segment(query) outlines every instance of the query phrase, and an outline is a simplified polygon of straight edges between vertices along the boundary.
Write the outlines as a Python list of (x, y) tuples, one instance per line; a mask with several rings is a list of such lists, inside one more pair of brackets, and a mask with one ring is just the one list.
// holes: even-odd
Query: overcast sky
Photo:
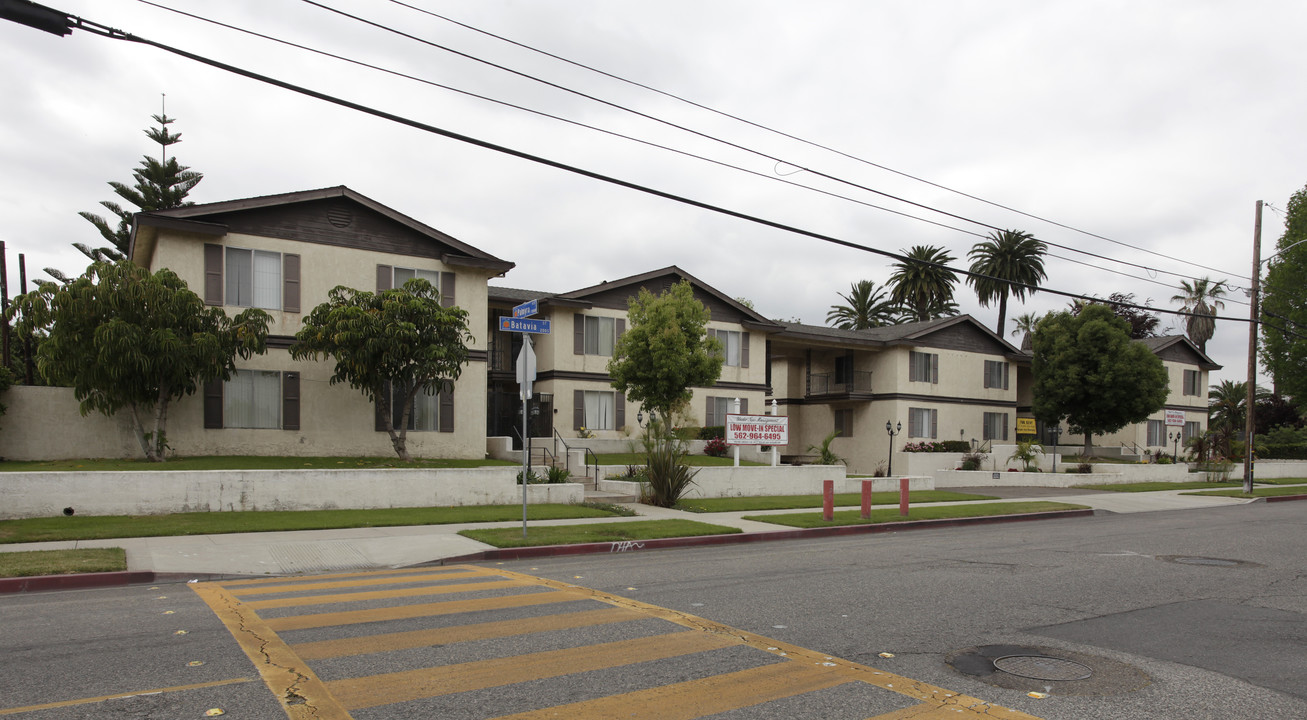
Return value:
[[(435, 126), (746, 214), (892, 252), (927, 243), (946, 247), (959, 264), (986, 229), (967, 220), (1031, 232), (1041, 239), (1145, 267), (1131, 267), (1057, 248), (1051, 252), (1118, 272), (1048, 258), (1048, 287), (1091, 295), (1122, 291), (1171, 309), (1179, 274), (1249, 283), (1255, 200), (1280, 208), (1307, 180), (1303, 141), (1307, 55), (1301, 50), (1307, 3), (1284, 1), (1239, 3), (1190, 0), (1135, 2), (777, 2), (405, 0), (414, 6), (846, 153), (837, 155), (563, 63), (388, 1), (321, 0), (329, 5), (440, 45), (613, 103), (607, 106), (295, 0), (159, 1), (163, 4), (311, 47), (743, 167), (753, 175), (260, 39), (129, 0), (50, 0), (53, 7), (127, 32)], [(107, 180), (127, 181), (143, 155), (159, 151), (144, 135), (165, 93), (180, 162), (206, 175), (189, 199), (205, 203), (342, 184), (517, 265), (491, 284), (561, 292), (674, 264), (732, 296), (749, 298), (767, 317), (823, 324), (830, 305), (858, 279), (884, 283), (892, 271), (886, 259), (548, 168), (270, 87), (149, 47), (80, 32), (62, 38), (0, 20), (0, 201), (12, 292), (17, 292), (17, 253), (25, 253), (29, 280), (47, 266), (78, 275), (87, 262), (69, 243), (102, 244), (94, 228), (76, 214), (113, 197)], [(1247, 324), (1221, 321), (1208, 348), (1228, 379), (1246, 374)], [(1008, 317), (1063, 308), (1067, 299), (1044, 293), (1011, 305)], [(969, 287), (956, 290), (962, 308), (993, 328), (998, 308), (980, 308)], [(1283, 230), (1283, 216), (1269, 209), (1264, 218), (1264, 258)], [(625, 107), (733, 143), (734, 148), (612, 107)], [(950, 218), (866, 192), (855, 184), (963, 216)], [(1061, 227), (959, 195), (939, 185), (1057, 222)], [(1222, 314), (1247, 317), (1246, 298), (1237, 290)], [(942, 227), (861, 204), (871, 203), (943, 223)], [(860, 202), (823, 195), (781, 181), (819, 188)]]

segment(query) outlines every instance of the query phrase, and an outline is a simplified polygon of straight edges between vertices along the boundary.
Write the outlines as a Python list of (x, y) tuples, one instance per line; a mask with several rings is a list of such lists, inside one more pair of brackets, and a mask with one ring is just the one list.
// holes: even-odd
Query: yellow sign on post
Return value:
[(1027, 417), (1018, 417), (1016, 420), (1016, 433), (1019, 435), (1033, 435), (1037, 434), (1036, 425), (1036, 419)]

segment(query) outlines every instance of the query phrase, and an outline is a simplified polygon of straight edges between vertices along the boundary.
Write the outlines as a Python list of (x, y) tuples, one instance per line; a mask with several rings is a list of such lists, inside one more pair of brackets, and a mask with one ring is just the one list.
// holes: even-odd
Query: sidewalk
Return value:
[[(147, 572), (184, 579), (187, 574), (199, 578), (234, 575), (275, 575), (400, 567), (474, 555), (494, 548), (456, 534), (461, 530), (474, 527), (521, 527), (521, 522), (509, 522), (186, 536), (130, 538), (0, 545), (0, 552), (95, 547), (121, 547), (126, 550), (129, 572)], [(991, 502), (1054, 500), (1116, 513), (1209, 508), (1254, 502), (1248, 499), (1188, 496), (1182, 491), (1123, 493), (1069, 489), (996, 487), (992, 488), (965, 488), (963, 492), (1000, 496), (1001, 500), (935, 504), (980, 504)], [(739, 528), (750, 535), (819, 533), (742, 519), (747, 515), (805, 512), (801, 510), (695, 513), (635, 504), (626, 504), (640, 515), (631, 517), (531, 521), (528, 527), (678, 518)]]

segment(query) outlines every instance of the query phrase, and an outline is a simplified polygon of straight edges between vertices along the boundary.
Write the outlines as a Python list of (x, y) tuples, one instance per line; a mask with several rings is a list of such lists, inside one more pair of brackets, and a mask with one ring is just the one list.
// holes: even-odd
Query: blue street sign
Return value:
[(502, 331), (513, 332), (519, 332), (537, 334), (550, 334), (550, 321), (546, 319), (533, 319), (500, 317), (499, 329)]
[(538, 302), (535, 298), (512, 308), (513, 318), (527, 318), (538, 313)]

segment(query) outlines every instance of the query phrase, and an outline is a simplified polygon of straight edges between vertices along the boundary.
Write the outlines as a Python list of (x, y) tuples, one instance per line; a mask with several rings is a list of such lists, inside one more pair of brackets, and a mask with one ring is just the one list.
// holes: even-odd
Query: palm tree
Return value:
[(957, 281), (956, 273), (946, 265), (956, 260), (944, 249), (931, 246), (915, 246), (905, 253), (908, 260), (893, 264), (896, 269), (890, 278), (891, 289), (891, 300), (902, 307), (906, 317), (914, 321), (925, 321), (957, 313), (957, 306), (953, 299), (953, 286)]
[(1182, 310), (1193, 314), (1187, 318), (1186, 328), (1189, 338), (1205, 353), (1205, 343), (1214, 335), (1216, 311), (1225, 306), (1220, 298), (1226, 294), (1226, 280), (1213, 282), (1208, 277), (1194, 279), (1192, 285), (1186, 280), (1180, 281), (1181, 293), (1173, 296), (1170, 301), (1182, 303)]
[(849, 330), (861, 330), (893, 324), (898, 308), (888, 297), (886, 289), (877, 287), (872, 280), (862, 280), (852, 284), (850, 294), (838, 294), (847, 305), (832, 305), (825, 322), (834, 327)]
[(1014, 321), (1015, 325), (1014, 329), (1011, 334), (1014, 336), (1021, 334), (1022, 338), (1020, 349), (1023, 351), (1031, 351), (1033, 346), (1032, 343), (1032, 335), (1038, 322), (1042, 318), (1033, 313), (1026, 313), (1016, 317)]
[(1047, 249), (1046, 244), (1025, 232), (1013, 230), (990, 233), (985, 240), (975, 245), (967, 255), (973, 261), (969, 271), (986, 277), (969, 276), (967, 282), (975, 288), (980, 304), (987, 307), (994, 301), (998, 300), (999, 312), (996, 332), (1001, 337), (1004, 333), (1008, 295), (1022, 299), (1035, 292), (1034, 287), (1046, 278), (1042, 257)]
[(1220, 384), (1211, 386), (1209, 394), (1209, 426), (1216, 428), (1242, 429), (1245, 425), (1244, 416), (1246, 405), (1247, 385), (1245, 381), (1222, 380)]

